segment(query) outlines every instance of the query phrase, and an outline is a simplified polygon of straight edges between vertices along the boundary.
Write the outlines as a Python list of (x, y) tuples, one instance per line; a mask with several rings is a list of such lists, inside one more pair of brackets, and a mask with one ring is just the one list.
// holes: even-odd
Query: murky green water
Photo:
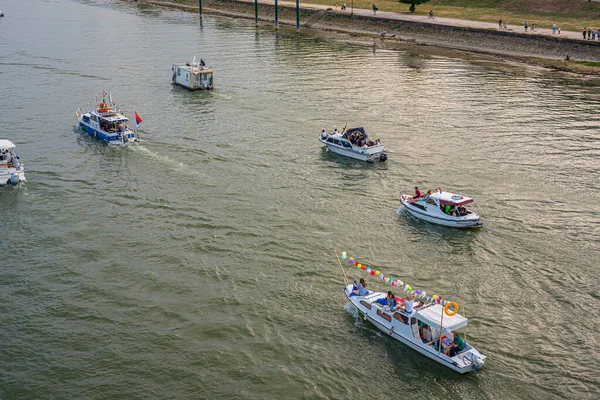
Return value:
[[(26, 167), (27, 184), (0, 190), (0, 399), (51, 398), (409, 398), (499, 399), (596, 398), (600, 389), (598, 346), (600, 234), (600, 97), (597, 83), (488, 59), (470, 61), (363, 47), (317, 33), (258, 28), (247, 22), (205, 16), (202, 29), (196, 15), (100, 2), (13, 0), (1, 6), (6, 15), (0, 22), (0, 137), (13, 140)], [(489, 357), (481, 374), (460, 377), (385, 336), (347, 310), (333, 246), (418, 287), (455, 299), (465, 298), (469, 341)], [(472, 196), (486, 226), (479, 232), (456, 231), (425, 224), (397, 212), (397, 193), (415, 186), (448, 189)], [(74, 132), (75, 110), (104, 89), (132, 116), (135, 109), (143, 118), (140, 147), (110, 149)], [(388, 147), (389, 163), (368, 166), (325, 154), (316, 136), (322, 128), (340, 127), (360, 124)], [(214, 68), (217, 91), (193, 94), (170, 85), (170, 64), (201, 56)], [(372, 288), (388, 289), (372, 279)]]

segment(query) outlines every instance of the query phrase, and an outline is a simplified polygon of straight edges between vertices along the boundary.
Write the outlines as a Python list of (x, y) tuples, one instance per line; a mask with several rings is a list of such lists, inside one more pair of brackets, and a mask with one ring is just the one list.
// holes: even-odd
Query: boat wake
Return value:
[(353, 306), (351, 302), (347, 302), (344, 307), (345, 310), (352, 316), (359, 319), (360, 315), (357, 309)]
[(180, 170), (185, 170), (192, 174), (198, 174), (198, 172), (192, 170), (185, 164), (171, 157), (153, 151), (149, 149), (142, 145), (138, 145), (136, 146), (132, 146), (129, 148), (133, 151), (139, 152), (151, 159), (157, 161), (166, 165), (169, 165), (175, 169)]
[(404, 214), (402, 213), (406, 212), (406, 209), (403, 205), (401, 206), (397, 209), (396, 214), (399, 215)]

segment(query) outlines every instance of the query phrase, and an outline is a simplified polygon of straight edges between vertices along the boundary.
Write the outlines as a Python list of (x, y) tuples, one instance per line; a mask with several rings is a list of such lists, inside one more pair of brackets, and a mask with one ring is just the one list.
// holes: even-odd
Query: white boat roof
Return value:
[(448, 192), (435, 192), (430, 195), (430, 197), (440, 200), (446, 203), (450, 203), (458, 205), (465, 204), (473, 202), (473, 199), (462, 195)]
[[(435, 327), (439, 327), (443, 310), (443, 306), (436, 304), (422, 309), (413, 313), (413, 317), (416, 317), (429, 325)], [(467, 325), (467, 318), (464, 317), (457, 313), (451, 317), (444, 313), (443, 324), (444, 328), (450, 331), (454, 331)]]
[(175, 67), (192, 72), (192, 73), (196, 74), (200, 73), (201, 74), (209, 73), (213, 73), (212, 69), (203, 66), (201, 70), (200, 67), (197, 63), (194, 66), (182, 64), (173, 64)]
[(115, 111), (112, 111), (103, 113), (99, 113), (95, 111), (90, 112), (96, 115), (100, 118), (107, 121), (111, 122), (123, 120), (128, 120), (125, 116)]
[(10, 140), (4, 139), (0, 139), (0, 148), (5, 149), (15, 148), (16, 147)]

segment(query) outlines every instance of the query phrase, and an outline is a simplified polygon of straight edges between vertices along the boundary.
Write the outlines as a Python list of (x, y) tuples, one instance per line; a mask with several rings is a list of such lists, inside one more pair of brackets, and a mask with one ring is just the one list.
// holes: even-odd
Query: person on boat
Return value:
[(339, 133), (337, 128), (335, 128), (333, 132), (333, 135), (338, 135)]
[(392, 311), (392, 307), (396, 308), (397, 302), (396, 304), (395, 298), (392, 292), (388, 291), (387, 295), (385, 297), (377, 299), (376, 302), (384, 306), (388, 306)]
[(454, 332), (453, 335), (453, 340), (450, 346), (446, 347), (444, 351), (447, 356), (452, 357), (456, 356), (458, 354), (465, 349), (465, 343), (463, 339), (457, 334), (459, 333)]
[(412, 201), (411, 199), (410, 203), (417, 201), (421, 197), (421, 193), (417, 186), (415, 186), (415, 194), (413, 196)]
[(369, 294), (370, 292), (366, 289), (367, 285), (364, 279), (365, 278), (361, 278), (358, 284), (355, 279), (354, 284), (353, 290), (350, 296), (364, 296)]
[(206, 67), (206, 65), (203, 59), (200, 59), (200, 61), (199, 65), (202, 67)]
[(321, 133), (321, 139), (323, 140), (327, 139), (328, 136), (324, 128)]
[(368, 149), (368, 145), (366, 143), (364, 144), (363, 144), (361, 148), (362, 150), (366, 150)]
[(461, 205), (457, 207), (458, 216), (464, 216), (468, 214), (467, 209), (463, 206)]
[(404, 311), (409, 314), (413, 312), (413, 306), (414, 298), (412, 295), (408, 295), (405, 299), (404, 303), (405, 307), (404, 306)]

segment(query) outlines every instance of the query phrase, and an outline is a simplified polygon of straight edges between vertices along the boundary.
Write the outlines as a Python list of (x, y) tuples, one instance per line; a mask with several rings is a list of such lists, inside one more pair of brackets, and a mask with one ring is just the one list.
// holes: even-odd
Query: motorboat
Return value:
[(213, 70), (205, 65), (205, 63), (201, 58), (199, 63), (196, 63), (195, 58), (190, 63), (189, 61), (184, 64), (172, 64), (172, 82), (189, 90), (209, 90), (214, 88), (214, 81)]
[(449, 227), (464, 228), (478, 228), (483, 226), (483, 222), (480, 219), (479, 215), (473, 211), (466, 209), (464, 206), (473, 202), (473, 199), (462, 195), (448, 192), (444, 192), (439, 188), (423, 196), (416, 199), (409, 195), (400, 194), (400, 201), (408, 213), (417, 218), (433, 223)]
[(458, 331), (467, 326), (467, 318), (457, 313), (458, 305), (451, 312), (448, 303), (444, 306), (435, 302), (431, 304), (420, 303), (409, 313), (401, 310), (391, 311), (388, 306), (382, 306), (377, 300), (387, 297), (385, 292), (372, 292), (362, 296), (357, 296), (352, 293), (354, 285), (350, 284), (344, 288), (345, 295), (361, 316), (387, 335), (440, 364), (462, 374), (479, 370), (483, 367), (486, 357), (468, 343), (464, 337), (465, 345), (463, 350), (452, 356), (446, 355), (442, 349), (450, 346), (454, 333), (463, 333)]
[(15, 185), (26, 180), (24, 173), (24, 166), (20, 159), (16, 154), (15, 149), (16, 146), (9, 140), (4, 139), (0, 139), (0, 186), (7, 185)]
[(127, 125), (128, 119), (112, 100), (112, 96), (105, 93), (96, 97), (97, 104), (95, 108), (84, 111), (80, 108), (76, 113), (80, 130), (87, 133), (94, 138), (104, 141), (111, 145), (123, 145), (138, 142), (137, 136)]
[(384, 147), (379, 140), (373, 141), (369, 139), (363, 127), (345, 129), (341, 132), (334, 131), (332, 134), (321, 133), (319, 139), (326, 147), (326, 152), (331, 152), (355, 159), (369, 162), (386, 161), (387, 157)]

